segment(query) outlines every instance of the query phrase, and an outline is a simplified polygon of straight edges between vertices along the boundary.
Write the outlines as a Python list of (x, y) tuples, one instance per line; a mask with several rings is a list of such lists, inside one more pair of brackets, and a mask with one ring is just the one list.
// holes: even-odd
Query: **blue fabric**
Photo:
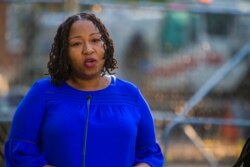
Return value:
[[(52, 84), (50, 77), (39, 80), (33, 85), (28, 93), (19, 105), (15, 114), (13, 120), (9, 137), (5, 145), (5, 158), (7, 167), (41, 167), (47, 164), (53, 165), (57, 167), (83, 167), (84, 156), (86, 167), (131, 167), (140, 162), (145, 162), (149, 164), (153, 167), (163, 167), (163, 156), (160, 148), (156, 141), (152, 116), (149, 107), (137, 87), (130, 83), (119, 79), (112, 76), (112, 82), (107, 88), (95, 91), (82, 91), (75, 89), (64, 83), (58, 87)], [(89, 109), (87, 129), (86, 126), (86, 116)], [(86, 97), (91, 97), (88, 105)], [(86, 151), (85, 157), (83, 152), (84, 148)], [(86, 131), (87, 137), (83, 137)], [(86, 149), (84, 144), (86, 138)]]

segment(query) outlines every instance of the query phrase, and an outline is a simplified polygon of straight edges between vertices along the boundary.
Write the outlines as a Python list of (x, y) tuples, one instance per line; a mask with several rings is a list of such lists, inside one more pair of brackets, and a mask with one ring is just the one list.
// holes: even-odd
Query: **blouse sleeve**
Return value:
[(141, 118), (138, 129), (137, 143), (136, 146), (136, 155), (135, 164), (141, 163), (143, 162), (148, 164), (152, 167), (162, 167), (163, 165), (163, 155), (161, 149), (159, 145), (156, 141), (154, 124), (152, 114), (149, 107), (147, 103), (140, 92), (139, 93), (138, 106), (141, 114)]
[(39, 139), (40, 129), (41, 131), (41, 125), (43, 121), (44, 107), (44, 97), (41, 90), (39, 88), (39, 84), (35, 83), (20, 103), (16, 110), (15, 114), (11, 123), (11, 127), (9, 137), (5, 144), (5, 161), (7, 167), (18, 167), (22, 166), (29, 167), (41, 167), (47, 164), (45, 157), (41, 153), (37, 144)]

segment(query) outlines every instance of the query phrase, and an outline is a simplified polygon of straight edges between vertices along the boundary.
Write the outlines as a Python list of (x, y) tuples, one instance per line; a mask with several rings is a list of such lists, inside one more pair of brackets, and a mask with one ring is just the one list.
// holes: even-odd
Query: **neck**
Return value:
[(66, 81), (69, 85), (77, 89), (82, 90), (89, 90), (87, 91), (93, 90), (97, 90), (102, 89), (108, 86), (110, 82), (110, 77), (106, 76), (100, 76), (98, 77), (97, 77), (93, 79), (86, 79), (76, 78), (72, 78)]

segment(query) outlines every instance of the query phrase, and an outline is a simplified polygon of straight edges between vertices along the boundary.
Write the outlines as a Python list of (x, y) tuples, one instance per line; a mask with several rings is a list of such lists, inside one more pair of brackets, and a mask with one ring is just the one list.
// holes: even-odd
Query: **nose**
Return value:
[(83, 53), (84, 55), (88, 55), (93, 53), (93, 48), (91, 44), (87, 42), (86, 42), (83, 48)]

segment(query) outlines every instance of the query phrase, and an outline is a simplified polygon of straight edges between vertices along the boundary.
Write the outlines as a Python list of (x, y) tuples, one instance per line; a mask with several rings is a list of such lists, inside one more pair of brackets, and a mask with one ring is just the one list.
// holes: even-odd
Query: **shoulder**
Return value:
[(41, 78), (35, 81), (33, 85), (38, 85), (43, 87), (44, 86), (52, 86), (53, 82), (52, 84), (52, 81), (50, 77), (43, 77), (45, 78)]
[(117, 88), (124, 92), (130, 93), (134, 92), (132, 93), (139, 93), (139, 88), (133, 83), (127, 80), (115, 77), (113, 77), (114, 81), (114, 83), (116, 87)]
[(27, 92), (30, 94), (31, 94), (42, 97), (45, 96), (47, 97), (48, 96), (52, 94), (56, 94), (59, 93), (64, 92), (65, 89), (64, 89), (63, 85), (58, 85), (58, 86), (53, 83), (51, 77), (43, 77), (45, 78), (41, 78), (35, 81), (31, 86), (29, 91)]
[(51, 78), (49, 77), (43, 77), (45, 78), (41, 78), (35, 81), (32, 86), (31, 89), (35, 89), (46, 90), (50, 88), (56, 87), (53, 83)]

